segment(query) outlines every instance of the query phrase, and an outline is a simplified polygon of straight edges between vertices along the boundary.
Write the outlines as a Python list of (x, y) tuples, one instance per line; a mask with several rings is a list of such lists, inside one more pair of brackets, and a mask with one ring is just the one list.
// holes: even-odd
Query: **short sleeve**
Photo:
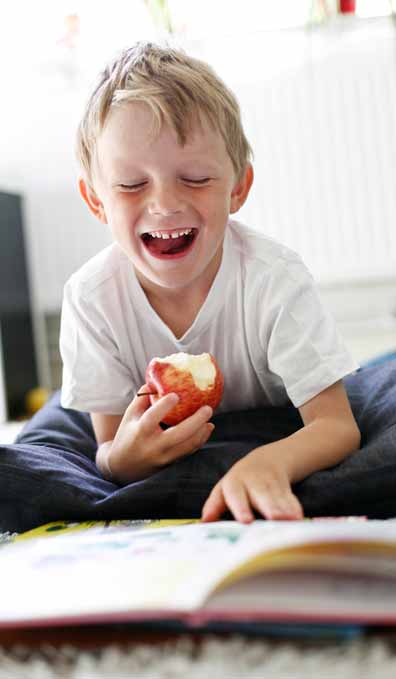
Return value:
[(268, 369), (282, 380), (288, 395), (295, 407), (299, 407), (315, 396), (359, 367), (348, 351), (339, 332), (334, 318), (322, 303), (319, 291), (312, 276), (298, 256), (293, 260), (280, 262), (276, 266), (267, 295), (268, 303), (271, 307), (270, 333), (268, 339)]
[(60, 342), (60, 351), (63, 363), (63, 371), (61, 395), (61, 403), (63, 407), (90, 412), (103, 412), (107, 414), (123, 414), (126, 408), (133, 398), (139, 385), (135, 385), (130, 371), (121, 359), (120, 351), (108, 321), (94, 299), (86, 299), (70, 280), (65, 284), (61, 317)]

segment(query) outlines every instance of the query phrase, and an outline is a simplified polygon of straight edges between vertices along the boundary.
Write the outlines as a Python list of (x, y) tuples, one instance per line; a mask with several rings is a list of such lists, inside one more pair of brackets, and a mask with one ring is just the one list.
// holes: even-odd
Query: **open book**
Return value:
[(203, 626), (211, 622), (224, 623), (291, 621), (333, 623), (396, 624), (396, 521), (369, 521), (349, 518), (278, 522), (258, 520), (248, 525), (227, 521), (204, 524), (197, 521), (125, 521), (82, 524), (51, 524), (21, 536), (0, 548), (0, 627), (21, 626), (37, 626), (130, 621), (173, 621), (188, 626)]

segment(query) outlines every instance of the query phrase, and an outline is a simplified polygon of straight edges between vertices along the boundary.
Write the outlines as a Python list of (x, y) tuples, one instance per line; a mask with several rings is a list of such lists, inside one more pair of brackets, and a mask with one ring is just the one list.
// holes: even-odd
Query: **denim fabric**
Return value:
[[(21, 532), (50, 521), (63, 520), (106, 520), (128, 518), (174, 518), (199, 517), (205, 500), (214, 485), (234, 463), (255, 447), (287, 436), (302, 426), (298, 411), (290, 406), (221, 414), (213, 418), (216, 427), (210, 441), (198, 452), (164, 468), (147, 479), (121, 487), (102, 478), (94, 463), (96, 444), (88, 414), (61, 408), (58, 392), (29, 422), (13, 445), (0, 445), (0, 530)], [(396, 360), (362, 369), (344, 380), (354, 413), (362, 432), (362, 448), (335, 467), (315, 473), (295, 486), (295, 491), (302, 503), (307, 516), (364, 514), (372, 518), (387, 518), (396, 516)]]

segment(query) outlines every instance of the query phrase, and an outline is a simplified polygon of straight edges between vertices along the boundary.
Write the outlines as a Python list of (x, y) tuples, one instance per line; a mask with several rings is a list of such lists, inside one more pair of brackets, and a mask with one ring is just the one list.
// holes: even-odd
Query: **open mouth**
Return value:
[(174, 258), (184, 256), (190, 249), (198, 233), (197, 228), (186, 228), (186, 229), (154, 231), (144, 233), (141, 237), (145, 246), (153, 256), (161, 258)]

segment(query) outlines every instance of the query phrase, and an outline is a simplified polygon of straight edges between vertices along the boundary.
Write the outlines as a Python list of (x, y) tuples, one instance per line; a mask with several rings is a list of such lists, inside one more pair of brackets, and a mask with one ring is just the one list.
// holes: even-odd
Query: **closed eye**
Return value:
[(195, 179), (184, 177), (181, 179), (186, 183), (194, 185), (203, 185), (209, 182), (211, 178), (209, 177), (207, 177), (199, 179)]
[[(181, 181), (187, 184), (194, 186), (201, 186), (205, 185), (211, 181), (211, 177), (206, 177), (198, 179), (194, 179), (186, 177), (182, 177)], [(122, 190), (132, 192), (137, 191), (145, 187), (148, 182), (144, 181), (133, 184), (119, 184), (118, 187)]]
[(120, 184), (118, 185), (120, 189), (131, 191), (139, 190), (139, 189), (144, 187), (146, 184), (146, 182), (139, 182), (139, 183), (128, 185), (124, 184)]

